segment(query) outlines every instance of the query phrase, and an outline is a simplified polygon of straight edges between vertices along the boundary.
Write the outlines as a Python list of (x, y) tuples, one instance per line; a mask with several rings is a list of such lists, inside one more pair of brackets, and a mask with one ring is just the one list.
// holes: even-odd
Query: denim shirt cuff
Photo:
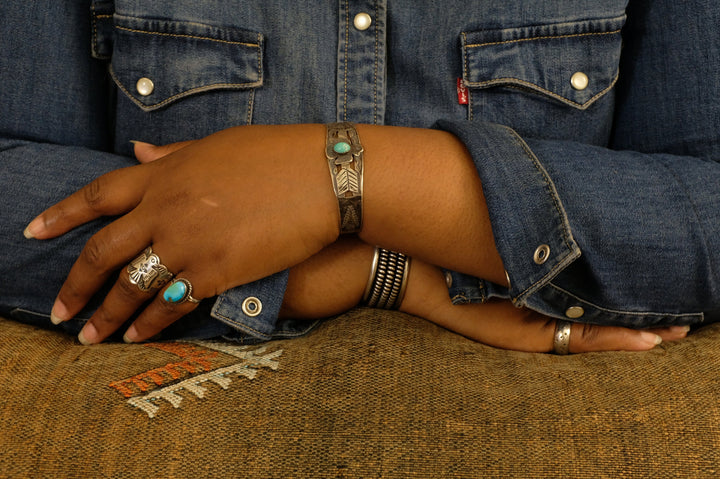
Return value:
[(439, 121), (435, 127), (455, 134), (466, 146), (475, 164), (481, 179), (495, 241), (510, 282), (510, 287), (507, 294), (516, 306), (526, 306), (529, 298), (580, 256), (581, 251), (574, 239), (564, 208), (552, 180), (543, 166), (524, 141), (511, 128), (491, 123)]
[(483, 303), (490, 299), (495, 298), (509, 299), (510, 298), (508, 289), (504, 287), (488, 281), (469, 275), (445, 269), (443, 269), (445, 276), (451, 301), (454, 305), (458, 305), (472, 303)]
[(279, 320), (278, 318), (289, 276), (289, 270), (285, 270), (268, 277), (248, 284), (233, 288), (219, 295), (216, 300), (211, 312), (212, 317), (232, 327), (235, 332), (228, 335), (229, 339), (250, 343), (269, 340), (277, 338), (301, 336), (317, 325), (319, 321), (295, 320)]

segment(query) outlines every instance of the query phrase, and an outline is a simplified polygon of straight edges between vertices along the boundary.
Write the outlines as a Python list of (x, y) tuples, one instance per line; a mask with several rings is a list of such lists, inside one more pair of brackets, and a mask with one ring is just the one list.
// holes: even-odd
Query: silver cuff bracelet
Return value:
[(343, 122), (327, 124), (327, 132), (326, 155), (332, 179), (334, 191), (338, 199), (340, 218), (340, 234), (358, 233), (362, 227), (363, 160), (363, 149), (357, 131), (351, 123)]
[(398, 309), (403, 301), (408, 280), (411, 259), (406, 255), (376, 247), (369, 279), (364, 294), (362, 303), (368, 307), (386, 309)]

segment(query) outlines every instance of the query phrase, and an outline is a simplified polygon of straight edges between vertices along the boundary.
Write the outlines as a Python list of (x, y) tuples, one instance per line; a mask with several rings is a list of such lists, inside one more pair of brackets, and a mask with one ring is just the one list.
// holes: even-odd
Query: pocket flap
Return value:
[(240, 89), (257, 87), (263, 84), (262, 34), (245, 30), (186, 22), (142, 19), (115, 15), (115, 35), (110, 73), (121, 91), (144, 110), (149, 111), (163, 107), (182, 97), (214, 89)]
[(485, 88), (505, 86), (527, 89), (547, 96), (579, 109), (585, 109), (613, 87), (618, 77), (620, 52), (622, 43), (621, 32), (625, 19), (624, 15), (616, 18), (482, 31), (466, 32), (462, 33), (463, 62), (464, 66), (463, 79), (469, 88)]

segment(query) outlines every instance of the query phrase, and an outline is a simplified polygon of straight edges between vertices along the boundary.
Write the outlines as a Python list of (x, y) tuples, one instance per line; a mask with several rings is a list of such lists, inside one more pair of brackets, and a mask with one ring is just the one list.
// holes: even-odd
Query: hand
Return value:
[[(528, 309), (518, 308), (508, 301), (492, 301), (480, 304), (453, 305), (449, 297), (443, 273), (433, 266), (413, 261), (405, 300), (401, 309), (412, 314), (418, 315), (474, 340), (499, 348), (531, 352), (552, 352), (555, 327), (555, 320)], [(640, 351), (652, 349), (665, 340), (678, 340), (684, 338), (690, 329), (686, 326), (676, 326), (639, 330), (613, 326), (604, 326), (580, 323), (572, 323), (569, 347), (571, 353), (623, 350), (630, 351)]]
[[(552, 352), (555, 320), (526, 309), (517, 308), (508, 301), (497, 301), (481, 304), (453, 305), (450, 300), (443, 275), (437, 268), (413, 259), (406, 295), (400, 310), (421, 317), (474, 340), (499, 348), (531, 352)], [(374, 248), (354, 238), (344, 238), (292, 269), (281, 315), (296, 318), (317, 318), (341, 313), (359, 302), (365, 288)], [(689, 328), (684, 326), (638, 330), (618, 327), (573, 323), (569, 344), (571, 353), (620, 350), (639, 351), (652, 349), (662, 341), (680, 340), (686, 336)]]
[(138, 341), (152, 336), (196, 307), (193, 303), (174, 304), (163, 301), (156, 291), (144, 292), (130, 282), (124, 267), (150, 244), (170, 271), (192, 283), (194, 298), (201, 299), (211, 297), (234, 287), (266, 276), (303, 261), (337, 238), (338, 230), (337, 208), (325, 162), (316, 158), (324, 151), (324, 127), (318, 125), (258, 126), (233, 128), (191, 143), (156, 161), (112, 172), (99, 178), (71, 196), (45, 211), (28, 225), (27, 235), (39, 239), (56, 237), (79, 225), (101, 216), (118, 215), (118, 219), (90, 238), (59, 292), (52, 313), (54, 321), (72, 319), (115, 271), (121, 270), (119, 277), (102, 304), (78, 336), (86, 344), (99, 342), (116, 330), (144, 304), (150, 302), (126, 332), (126, 340)]

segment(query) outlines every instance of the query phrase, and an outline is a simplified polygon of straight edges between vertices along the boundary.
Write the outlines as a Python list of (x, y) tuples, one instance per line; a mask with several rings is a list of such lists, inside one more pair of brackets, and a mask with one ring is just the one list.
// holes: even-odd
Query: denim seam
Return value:
[[(468, 120), (473, 121), (474, 117), (473, 112), (472, 95), (470, 90), (468, 88), (467, 92), (468, 96)], [(468, 68), (467, 61), (468, 63), (467, 55), (463, 53), (463, 78), (461, 81), (465, 82), (465, 80), (468, 76)], [(466, 32), (462, 32), (462, 44), (465, 45), (466, 43), (467, 36)]]
[(581, 110), (585, 110), (614, 87), (620, 75), (616, 74), (612, 82), (604, 89), (585, 102), (581, 103), (573, 101), (568, 98), (553, 92), (531, 82), (517, 78), (511, 77), (500, 78), (479, 82), (466, 82), (466, 86), (474, 88), (483, 88), (495, 86), (501, 86), (505, 84), (511, 85), (516, 84), (524, 86), (533, 91), (540, 92), (561, 102)]
[(594, 32), (562, 35), (536, 36), (518, 39), (494, 42), (490, 42), (466, 45), (464, 46), (467, 48), (477, 48), (487, 46), (500, 45), (512, 43), (531, 41), (535, 41), (547, 39), (557, 39), (579, 37), (590, 36), (611, 35), (616, 34), (621, 32), (621, 29), (617, 29), (609, 32)]
[(663, 316), (679, 318), (693, 318), (700, 317), (701, 322), (704, 321), (704, 312), (688, 313), (669, 313), (649, 311), (629, 311), (616, 309), (612, 309), (599, 306), (591, 302), (577, 296), (564, 289), (557, 286), (552, 283), (548, 283), (548, 286), (560, 293), (573, 299), (587, 306), (607, 314), (614, 315), (635, 316), (639, 317), (646, 316)]
[(96, 10), (94, 2), (91, 6), (92, 14), (91, 12), (92, 22), (92, 51), (96, 58), (101, 59), (107, 59), (110, 57), (106, 55), (100, 55), (98, 48), (98, 32), (97, 19), (104, 19), (111, 18), (114, 16), (110, 14), (99, 14), (101, 15), (95, 14)]
[(262, 78), (256, 81), (243, 83), (217, 83), (194, 88), (184, 91), (167, 98), (160, 102), (149, 105), (144, 104), (135, 98), (133, 94), (127, 89), (117, 76), (111, 64), (109, 68), (109, 73), (117, 85), (130, 99), (144, 110), (147, 111), (161, 107), (183, 97), (198, 93), (215, 89), (251, 88), (262, 85)]
[(376, 0), (375, 5), (375, 28), (374, 26), (375, 34), (374, 66), (374, 80), (373, 93), (374, 97), (373, 108), (373, 124), (378, 124), (377, 117), (378, 93), (378, 67), (379, 61), (378, 57), (379, 35), (379, 31), (377, 19), (379, 14), (378, 11), (378, 3)]
[(246, 120), (246, 124), (248, 125), (252, 124), (252, 120), (254, 107), (254, 103), (255, 89), (250, 89), (249, 96), (247, 112)]
[[(569, 251), (556, 260), (554, 266), (544, 275), (539, 280), (532, 284), (517, 296), (512, 298), (512, 302), (517, 305), (523, 305), (526, 298), (550, 280), (581, 255), (579, 248), (574, 243), (571, 233), (569, 235), (570, 226), (564, 211), (557, 197), (555, 189), (551, 179), (535, 155), (524, 141), (515, 131), (508, 127), (499, 125), (508, 131), (515, 142), (525, 153), (542, 177), (548, 194), (551, 199), (557, 215), (561, 220), (562, 227), (560, 229), (561, 234), (566, 247)], [(577, 249), (577, 253), (573, 252)]]
[(349, 0), (345, 0), (345, 25), (344, 48), (344, 80), (343, 84), (344, 88), (343, 93), (343, 112), (342, 121), (346, 121), (347, 119), (348, 84), (348, 63), (349, 41), (349, 20), (350, 15), (349, 6)]
[(143, 30), (129, 28), (115, 25), (115, 28), (121, 30), (128, 31), (128, 32), (169, 37), (186, 38), (209, 41), (220, 43), (260, 48), (259, 43), (240, 42), (238, 41), (223, 40), (205, 36), (181, 34), (177, 34)]

